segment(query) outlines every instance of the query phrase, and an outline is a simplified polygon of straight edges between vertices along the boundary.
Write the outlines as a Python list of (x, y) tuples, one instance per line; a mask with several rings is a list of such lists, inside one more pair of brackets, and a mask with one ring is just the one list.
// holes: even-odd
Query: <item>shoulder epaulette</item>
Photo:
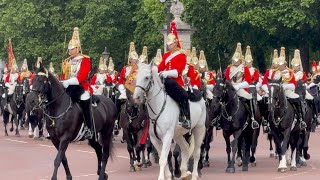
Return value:
[(71, 59), (71, 56), (70, 56), (63, 61), (67, 61)]

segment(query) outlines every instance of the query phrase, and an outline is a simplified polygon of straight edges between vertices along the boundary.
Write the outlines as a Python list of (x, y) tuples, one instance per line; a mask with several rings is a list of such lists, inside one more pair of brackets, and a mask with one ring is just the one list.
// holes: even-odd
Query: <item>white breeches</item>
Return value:
[(89, 91), (85, 91), (80, 97), (80, 100), (86, 100), (90, 99), (90, 95)]
[(92, 87), (94, 91), (93, 94), (96, 95), (102, 95), (103, 93), (103, 91), (104, 85), (93, 85), (90, 87)]
[(286, 91), (285, 89), (285, 95), (287, 98), (294, 99), (299, 98), (299, 95), (294, 92), (291, 90), (287, 89)]
[(243, 89), (239, 89), (236, 93), (237, 95), (244, 98), (249, 100), (252, 99), (252, 98), (251, 94), (250, 94), (246, 91)]
[(306, 92), (305, 99), (308, 100), (313, 100), (314, 98), (307, 90)]

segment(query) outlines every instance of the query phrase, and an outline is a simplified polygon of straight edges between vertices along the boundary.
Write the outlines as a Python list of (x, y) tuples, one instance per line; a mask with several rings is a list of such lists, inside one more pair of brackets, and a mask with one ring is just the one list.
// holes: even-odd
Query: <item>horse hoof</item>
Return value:
[(129, 172), (135, 172), (136, 171), (134, 166), (130, 166), (129, 168)]
[(272, 158), (274, 158), (276, 156), (272, 153), (270, 153), (269, 157)]
[(256, 162), (252, 162), (254, 163), (251, 163), (251, 167), (256, 167), (257, 163)]
[(292, 166), (291, 168), (290, 166), (290, 171), (297, 171), (297, 167)]
[(242, 166), (242, 171), (248, 171), (248, 167), (246, 166)]
[(301, 166), (306, 167), (307, 165), (307, 163), (303, 161), (301, 162)]
[(145, 162), (142, 167), (145, 168), (149, 167), (148, 166)]
[(10, 128), (10, 132), (13, 132), (14, 129), (12, 128)]
[(310, 153), (309, 155), (308, 153), (304, 155), (304, 158), (307, 160), (311, 159), (310, 158)]
[(210, 167), (210, 162), (208, 161), (204, 161), (203, 163), (203, 167)]
[(152, 164), (150, 160), (149, 159), (146, 163), (146, 164), (148, 167), (152, 166)]
[(17, 137), (20, 137), (20, 134), (18, 133), (14, 135)]
[(32, 135), (27, 136), (30, 138), (31, 138), (35, 137)]
[(180, 178), (183, 180), (191, 180), (192, 177), (191, 174), (190, 174), (185, 177)]
[(227, 168), (226, 171), (226, 173), (235, 173), (235, 168), (231, 167), (232, 168)]
[(8, 136), (8, 133), (6, 131), (5, 136)]
[(68, 180), (72, 180), (72, 176), (67, 176), (66, 180), (67, 179)]
[(176, 169), (174, 172), (174, 176), (177, 178), (180, 178), (181, 177), (181, 173), (180, 169)]
[(237, 163), (236, 163), (238, 167), (241, 167), (242, 165), (242, 161), (240, 160), (241, 161), (237, 161)]
[(283, 173), (287, 171), (287, 168), (278, 168), (278, 172), (279, 172)]

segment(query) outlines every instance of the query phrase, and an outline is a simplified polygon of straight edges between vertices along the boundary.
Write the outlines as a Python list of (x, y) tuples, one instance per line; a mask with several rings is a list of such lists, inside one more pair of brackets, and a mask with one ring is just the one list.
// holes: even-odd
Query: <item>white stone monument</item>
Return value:
[[(182, 15), (184, 11), (184, 7), (182, 3), (178, 0), (172, 3), (170, 10), (174, 17), (174, 20), (173, 20), (176, 24), (178, 36), (180, 41), (181, 47), (186, 50), (190, 48), (191, 48), (191, 35), (193, 34), (194, 30), (190, 25), (186, 23), (181, 20), (181, 15)], [(167, 31), (167, 25), (165, 25), (161, 32), (163, 34), (164, 38), (164, 52), (166, 52), (167, 47), (166, 43)]]

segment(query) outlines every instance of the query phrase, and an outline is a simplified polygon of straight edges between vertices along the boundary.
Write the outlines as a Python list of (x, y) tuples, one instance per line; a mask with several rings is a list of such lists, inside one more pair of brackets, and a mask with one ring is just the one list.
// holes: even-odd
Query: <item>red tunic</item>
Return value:
[[(244, 72), (242, 77), (242, 81), (247, 81), (248, 85), (249, 84), (251, 83), (250, 72), (248, 67), (246, 66), (244, 66)], [(231, 80), (230, 75), (231, 72), (230, 71), (232, 66), (230, 65), (229, 65), (226, 70), (225, 74), (226, 80)]]
[(193, 65), (189, 64), (188, 65), (188, 69), (189, 67), (187, 75), (190, 79), (190, 83), (192, 87), (196, 85), (200, 90), (201, 86), (201, 80), (199, 72), (195, 70)]
[(204, 77), (208, 86), (210, 84), (211, 85), (215, 85), (216, 83), (212, 72), (206, 72), (207, 74), (205, 75), (209, 77), (210, 78), (206, 79), (208, 77)]
[[(91, 70), (91, 68), (90, 57), (84, 55), (80, 55), (78, 56), (82, 56), (82, 60), (78, 72), (75, 76), (77, 79), (79, 83), (84, 89), (85, 90), (89, 90), (92, 95), (93, 93), (93, 91), (88, 81), (89, 74)], [(64, 74), (62, 75), (63, 79), (65, 77)], [(79, 58), (78, 62), (80, 60)]]
[(127, 66), (124, 66), (121, 71), (120, 74), (120, 75), (119, 79), (118, 84), (124, 84), (125, 83), (126, 75), (126, 70)]
[(251, 70), (250, 72), (250, 67), (249, 69), (250, 75), (251, 83), (257, 83), (259, 80), (259, 72), (256, 68), (252, 68), (254, 69), (252, 74)]
[(178, 74), (178, 77), (176, 78), (171, 78), (174, 80), (181, 86), (182, 86), (183, 88), (184, 84), (182, 77), (182, 73), (185, 68), (186, 64), (186, 55), (182, 53), (179, 54), (174, 57), (168, 62), (166, 64), (166, 59), (173, 53), (171, 52), (166, 52), (163, 56), (161, 61), (158, 67), (158, 72), (173, 70), (177, 70)]

